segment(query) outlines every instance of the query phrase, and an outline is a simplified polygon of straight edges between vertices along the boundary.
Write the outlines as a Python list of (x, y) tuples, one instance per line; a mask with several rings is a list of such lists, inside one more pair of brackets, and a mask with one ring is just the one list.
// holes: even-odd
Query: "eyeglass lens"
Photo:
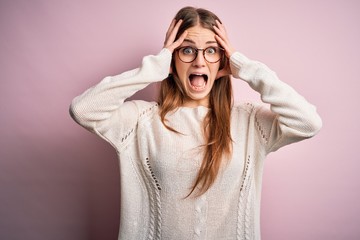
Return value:
[(221, 48), (215, 47), (210, 47), (203, 49), (197, 49), (193, 47), (187, 46), (189, 47), (183, 47), (178, 49), (178, 52), (180, 60), (187, 63), (191, 62), (195, 60), (199, 51), (202, 51), (204, 57), (207, 62), (212, 63), (218, 62), (221, 58), (223, 52)]

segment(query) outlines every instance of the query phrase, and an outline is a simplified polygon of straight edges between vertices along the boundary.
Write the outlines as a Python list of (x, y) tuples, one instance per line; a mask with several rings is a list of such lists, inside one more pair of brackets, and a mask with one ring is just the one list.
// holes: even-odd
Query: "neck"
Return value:
[(210, 104), (209, 106), (209, 99), (207, 98), (203, 99), (196, 100), (192, 99), (186, 99), (183, 104), (182, 107), (196, 108), (197, 107), (202, 106), (208, 108), (209, 108)]

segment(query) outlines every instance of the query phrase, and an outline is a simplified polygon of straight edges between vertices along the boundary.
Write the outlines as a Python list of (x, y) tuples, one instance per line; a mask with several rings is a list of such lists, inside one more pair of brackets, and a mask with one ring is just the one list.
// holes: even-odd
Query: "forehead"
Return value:
[(214, 32), (199, 25), (197, 25), (195, 26), (187, 29), (187, 33), (188, 32), (186, 39), (191, 41), (198, 45), (207, 44), (205, 43), (212, 42), (216, 42), (215, 35), (215, 33)]

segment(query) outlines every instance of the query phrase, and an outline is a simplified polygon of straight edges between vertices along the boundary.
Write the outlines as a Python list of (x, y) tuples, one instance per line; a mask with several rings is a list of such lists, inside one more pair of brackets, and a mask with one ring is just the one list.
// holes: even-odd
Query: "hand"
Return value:
[(225, 67), (218, 71), (216, 78), (217, 79), (224, 76), (231, 75), (230, 63), (229, 59), (230, 57), (235, 51), (231, 44), (230, 43), (226, 30), (223, 24), (222, 24), (217, 20), (216, 19), (216, 24), (214, 27), (216, 33), (215, 38), (217, 41), (225, 51), (225, 55), (228, 59), (227, 64)]
[[(181, 36), (175, 41), (176, 36), (178, 32), (180, 26), (183, 20), (181, 19), (176, 22), (176, 21), (174, 18), (170, 25), (168, 30), (167, 31), (165, 40), (164, 44), (164, 48), (166, 48), (172, 53), (173, 53), (175, 49), (179, 47), (182, 43), (187, 35), (187, 31), (185, 30)], [(170, 65), (169, 73), (172, 74), (173, 72), (173, 70), (171, 66)]]
[(180, 26), (183, 20), (181, 19), (176, 22), (176, 21), (174, 18), (166, 34), (166, 36), (164, 44), (164, 48), (167, 48), (171, 53), (177, 48), (181, 45), (187, 35), (187, 31), (185, 30), (183, 34), (175, 41), (176, 36), (178, 32)]
[(222, 24), (217, 20), (216, 19), (216, 24), (214, 27), (216, 33), (215, 37), (216, 39), (222, 47), (223, 48), (225, 49), (225, 53), (228, 58), (232, 55), (233, 51), (234, 53), (235, 51), (230, 43), (226, 30), (223, 24)]

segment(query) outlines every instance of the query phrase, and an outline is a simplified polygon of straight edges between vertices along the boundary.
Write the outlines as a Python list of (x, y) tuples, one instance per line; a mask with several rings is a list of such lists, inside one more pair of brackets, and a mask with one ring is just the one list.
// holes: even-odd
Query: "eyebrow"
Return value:
[[(184, 42), (188, 42), (191, 43), (196, 44), (193, 40), (189, 39), (184, 39)], [(218, 44), (217, 41), (207, 41), (206, 44), (210, 44), (214, 43)]]

